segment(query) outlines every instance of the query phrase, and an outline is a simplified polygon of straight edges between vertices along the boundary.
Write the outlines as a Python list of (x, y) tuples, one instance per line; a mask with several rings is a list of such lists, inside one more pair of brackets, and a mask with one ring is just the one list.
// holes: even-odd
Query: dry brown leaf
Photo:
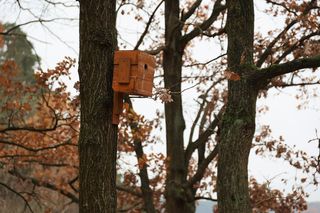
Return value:
[(236, 73), (229, 70), (227, 70), (224, 72), (224, 76), (229, 80), (236, 81), (240, 80), (240, 75)]

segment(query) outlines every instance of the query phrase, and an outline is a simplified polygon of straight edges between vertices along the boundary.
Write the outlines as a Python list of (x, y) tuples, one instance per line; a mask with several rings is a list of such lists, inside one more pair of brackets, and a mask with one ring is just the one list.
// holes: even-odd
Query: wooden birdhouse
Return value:
[(114, 110), (113, 123), (116, 124), (119, 122), (119, 115), (122, 110), (123, 92), (130, 95), (147, 96), (152, 96), (153, 81), (154, 75), (155, 61), (154, 57), (144, 52), (135, 50), (122, 50), (115, 52), (114, 61), (114, 67), (113, 80), (112, 87), (115, 93), (114, 98)]
[(115, 52), (114, 63), (113, 89), (116, 92), (126, 93), (132, 95), (151, 96), (152, 94), (153, 82), (155, 63), (154, 57), (148, 54), (141, 51), (132, 51), (124, 50)]

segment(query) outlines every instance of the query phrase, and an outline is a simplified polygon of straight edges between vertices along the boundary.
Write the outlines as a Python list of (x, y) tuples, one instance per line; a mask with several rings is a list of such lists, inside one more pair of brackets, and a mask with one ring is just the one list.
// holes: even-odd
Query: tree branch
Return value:
[(116, 188), (117, 190), (129, 193), (133, 195), (138, 197), (142, 197), (142, 196), (141, 192), (139, 192), (134, 189), (127, 187), (123, 185), (118, 185), (117, 183)]
[(184, 65), (184, 67), (188, 67), (199, 66), (205, 66), (220, 58), (221, 58), (227, 55), (225, 52), (224, 54), (222, 54), (206, 62), (200, 63), (196, 63), (192, 64)]
[(300, 38), (299, 40), (286, 50), (283, 53), (274, 63), (275, 64), (279, 64), (285, 57), (291, 53), (301, 45), (303, 44), (303, 42), (315, 36), (320, 35), (320, 30), (313, 32)]
[(77, 174), (77, 176), (68, 182), (69, 186), (77, 193), (80, 191), (76, 188), (75, 187), (73, 184), (77, 181), (79, 180), (79, 176)]
[(123, 208), (121, 209), (117, 209), (117, 212), (120, 212), (118, 213), (123, 212), (127, 212), (134, 209), (134, 208), (138, 207), (141, 203), (142, 202), (138, 202), (128, 207)]
[(283, 35), (288, 32), (288, 30), (292, 27), (298, 22), (296, 18), (295, 20), (291, 21), (278, 35), (273, 41), (269, 43), (269, 44), (266, 48), (264, 52), (260, 55), (259, 59), (256, 64), (257, 67), (261, 67), (262, 65), (270, 54), (272, 54), (272, 49), (276, 43), (280, 40)]
[(199, 120), (204, 107), (206, 102), (206, 98), (208, 94), (214, 86), (213, 84), (212, 86), (208, 88), (203, 96), (202, 101), (202, 102), (199, 107), (199, 109), (197, 113), (196, 118), (194, 120), (190, 129), (189, 140), (188, 144), (191, 144), (195, 129)]
[(70, 140), (67, 140), (66, 142), (58, 144), (45, 147), (34, 148), (30, 147), (14, 142), (0, 139), (0, 144), (5, 144), (13, 146), (18, 146), (16, 147), (22, 148), (28, 151), (33, 152), (37, 152), (46, 150), (51, 149), (55, 149), (61, 146), (73, 146), (77, 147), (77, 145), (76, 144), (72, 144)]
[(66, 190), (59, 188), (55, 185), (51, 183), (43, 181), (39, 181), (38, 179), (32, 177), (28, 177), (24, 176), (19, 172), (15, 169), (11, 170), (10, 169), (9, 174), (10, 174), (21, 179), (22, 180), (30, 180), (34, 185), (47, 188), (52, 190), (58, 192), (67, 197), (71, 200), (76, 203), (79, 203), (79, 198), (75, 195), (70, 192), (69, 192)]
[(188, 42), (194, 38), (199, 35), (204, 31), (209, 28), (212, 24), (217, 18), (222, 11), (226, 9), (226, 5), (223, 5), (221, 4), (222, 0), (217, 0), (215, 3), (214, 7), (210, 16), (210, 17), (197, 27), (195, 27), (192, 31), (187, 34), (184, 35), (181, 40), (182, 44), (186, 45)]
[(186, 162), (189, 162), (190, 158), (191, 158), (192, 154), (201, 144), (206, 143), (210, 135), (211, 136), (214, 132), (214, 130), (218, 125), (221, 119), (224, 112), (225, 107), (223, 106), (219, 113), (211, 123), (207, 129), (199, 136), (197, 140), (192, 143), (189, 143), (185, 152), (185, 158)]
[(297, 12), (292, 10), (286, 6), (285, 2), (280, 3), (270, 0), (266, 0), (267, 3), (271, 3), (271, 4), (283, 7), (284, 9), (290, 13), (292, 13), (297, 16), (299, 15), (296, 13)]
[(10, 33), (11, 32), (15, 30), (16, 29), (29, 24), (36, 23), (41, 23), (41, 24), (45, 22), (52, 22), (58, 20), (74, 20), (76, 19), (68, 18), (57, 18), (46, 20), (42, 19), (38, 18), (40, 19), (30, 21), (20, 24), (16, 25), (13, 27), (9, 29), (4, 32), (0, 32), (0, 35), (9, 35)]
[(203, 0), (196, 0), (192, 5), (189, 10), (185, 13), (182, 13), (181, 20), (181, 22), (184, 22), (193, 15), (195, 11), (200, 5), (202, 1)]
[[(277, 42), (282, 38), (284, 34), (288, 32), (295, 24), (299, 22), (299, 17), (297, 17), (297, 18), (291, 21), (278, 35), (267, 47), (263, 53), (261, 54), (259, 59), (256, 64), (257, 67), (261, 67), (263, 63), (264, 63), (268, 56), (272, 54), (272, 49)], [(301, 16), (305, 16), (312, 8), (316, 0), (311, 0), (308, 5), (303, 12)]]
[(201, 199), (206, 200), (208, 200), (213, 202), (217, 202), (219, 200), (207, 197), (199, 196), (197, 196), (193, 199), (198, 200), (203, 200)]
[(202, 179), (203, 175), (209, 164), (218, 154), (218, 145), (219, 147), (218, 143), (214, 148), (212, 152), (206, 157), (198, 167), (197, 171), (196, 172), (193, 177), (189, 179), (188, 184), (191, 186), (198, 182)]
[(16, 191), (6, 184), (1, 182), (0, 181), (0, 185), (4, 187), (15, 194), (22, 199), (23, 199), (23, 200), (30, 211), (31, 213), (35, 213), (34, 212), (29, 204), (29, 203), (24, 196), (20, 194), (20, 193)]
[(164, 47), (166, 46), (162, 45), (153, 50), (147, 50), (143, 51), (151, 55), (157, 55), (158, 54), (166, 48)]
[(53, 124), (55, 125), (53, 127), (45, 128), (39, 128), (24, 126), (26, 127), (19, 127), (11, 126), (4, 129), (2, 129), (1, 128), (0, 133), (5, 133), (11, 131), (22, 131), (39, 132), (47, 132), (56, 130), (57, 124)]
[(297, 59), (289, 62), (280, 64), (272, 65), (266, 68), (261, 69), (254, 73), (249, 76), (248, 79), (253, 81), (262, 80), (267, 80), (275, 77), (281, 75), (293, 72), (301, 69), (310, 68), (316, 68), (320, 66), (320, 55), (318, 55), (313, 57), (307, 58)]
[(157, 11), (160, 7), (164, 1), (165, 0), (162, 0), (157, 6), (149, 18), (148, 22), (147, 23), (144, 31), (141, 35), (137, 43), (134, 48), (134, 50), (138, 50), (139, 47), (143, 41), (144, 38), (148, 32), (150, 26), (155, 15)]
[(79, 8), (79, 4), (78, 3), (76, 4), (69, 4), (62, 2), (56, 2), (49, 0), (43, 0), (49, 4), (53, 5), (54, 6), (61, 5), (65, 7), (75, 7)]
[(276, 87), (285, 88), (290, 87), (301, 86), (299, 87), (303, 86), (307, 86), (318, 85), (320, 84), (320, 81), (316, 81), (318, 82), (313, 82), (297, 83), (283, 84), (275, 86)]

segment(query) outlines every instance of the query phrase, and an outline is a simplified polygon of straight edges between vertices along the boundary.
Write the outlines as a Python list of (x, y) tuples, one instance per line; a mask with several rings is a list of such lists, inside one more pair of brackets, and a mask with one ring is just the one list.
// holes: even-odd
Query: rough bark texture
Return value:
[(229, 70), (238, 73), (242, 78), (238, 81), (228, 81), (228, 100), (226, 110), (222, 120), (221, 128), (221, 140), (219, 146), (218, 173), (218, 203), (219, 213), (247, 213), (252, 212), (249, 196), (248, 185), (248, 173), (247, 168), (248, 162), (248, 158), (255, 130), (255, 120), (256, 102), (258, 89), (253, 82), (244, 77), (255, 71), (253, 64), (253, 50), (254, 16), (253, 0), (227, 0), (227, 7), (228, 11), (227, 22), (228, 46), (228, 64)]
[(114, 50), (116, 46), (116, 34), (115, 23), (116, 19), (115, 8), (115, 0), (106, 1), (104, 0), (81, 0), (80, 5), (80, 48), (79, 65), (80, 87), (81, 111), (81, 123), (79, 145), (80, 167), (80, 212), (86, 213), (91, 212), (97, 213), (104, 212), (112, 213), (116, 211), (116, 166), (117, 126), (111, 123), (112, 114), (113, 96), (112, 86), (113, 60)]
[(179, 9), (179, 0), (167, 0), (165, 3), (165, 33), (166, 47), (164, 51), (163, 58), (164, 78), (165, 88), (171, 89), (173, 102), (167, 103), (165, 105), (166, 132), (167, 152), (167, 156), (169, 161), (167, 173), (166, 186), (166, 191), (165, 195), (166, 199), (166, 211), (170, 213), (174, 213), (178, 211), (183, 212), (194, 212), (195, 207), (191, 188), (187, 186), (186, 178), (187, 174), (184, 156), (184, 140), (183, 135), (185, 127), (185, 123), (183, 115), (181, 91), (181, 73), (183, 49), (181, 42), (181, 23), (179, 19), (180, 10)]

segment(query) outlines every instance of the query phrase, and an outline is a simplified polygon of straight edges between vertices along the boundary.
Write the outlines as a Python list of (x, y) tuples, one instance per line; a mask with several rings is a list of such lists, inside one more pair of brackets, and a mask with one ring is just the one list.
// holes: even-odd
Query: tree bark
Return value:
[(112, 85), (113, 67), (113, 57), (116, 44), (116, 30), (115, 26), (116, 18), (115, 10), (116, 0), (107, 1), (103, 0), (81, 0), (80, 5), (80, 48), (79, 65), (80, 87), (81, 111), (81, 123), (79, 143), (80, 173), (80, 199), (79, 210), (84, 213), (91, 212), (99, 213), (104, 212), (112, 213), (116, 211), (116, 168), (117, 126), (112, 124), (112, 117), (113, 95)]
[(227, 19), (228, 49), (228, 69), (242, 77), (239, 81), (228, 80), (228, 97), (226, 110), (222, 120), (221, 129), (221, 140), (219, 145), (218, 170), (218, 205), (219, 213), (247, 213), (252, 212), (250, 201), (248, 186), (248, 159), (255, 130), (255, 122), (256, 102), (258, 91), (256, 84), (245, 77), (255, 71), (253, 63), (253, 47), (254, 25), (254, 13), (253, 0), (227, 0), (227, 6), (228, 12)]
[(191, 188), (187, 184), (187, 173), (184, 156), (184, 140), (183, 135), (185, 127), (185, 123), (183, 115), (181, 91), (181, 79), (182, 59), (184, 48), (181, 43), (181, 23), (179, 19), (180, 12), (179, 5), (179, 0), (167, 0), (165, 3), (165, 39), (166, 47), (164, 50), (163, 58), (164, 78), (165, 88), (171, 89), (173, 101), (165, 104), (166, 134), (167, 152), (168, 164), (165, 195), (166, 199), (166, 211), (170, 213), (174, 213), (178, 210), (182, 212), (194, 212), (195, 208), (194, 201)]

